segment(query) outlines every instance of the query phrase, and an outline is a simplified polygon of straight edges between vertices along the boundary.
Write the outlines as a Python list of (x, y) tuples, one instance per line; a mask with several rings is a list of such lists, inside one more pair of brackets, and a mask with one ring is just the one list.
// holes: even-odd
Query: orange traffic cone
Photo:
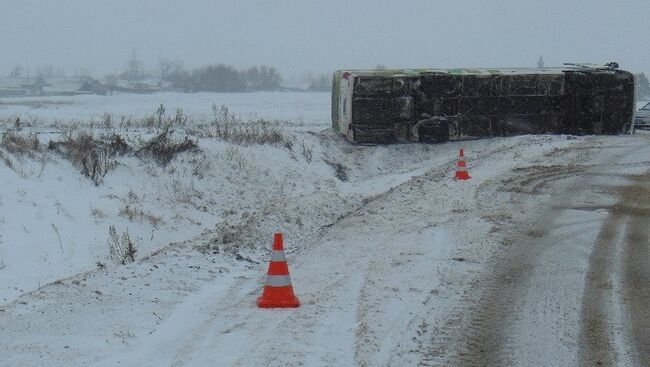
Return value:
[(455, 179), (464, 180), (470, 179), (471, 178), (467, 170), (466, 165), (464, 154), (464, 151), (461, 147), (459, 155), (459, 159), (457, 163), (457, 169), (455, 175)]
[(283, 237), (282, 233), (275, 233), (271, 259), (262, 296), (257, 298), (257, 306), (263, 308), (278, 308), (299, 307), (300, 303), (298, 299), (294, 294), (287, 263), (285, 258), (283, 244)]

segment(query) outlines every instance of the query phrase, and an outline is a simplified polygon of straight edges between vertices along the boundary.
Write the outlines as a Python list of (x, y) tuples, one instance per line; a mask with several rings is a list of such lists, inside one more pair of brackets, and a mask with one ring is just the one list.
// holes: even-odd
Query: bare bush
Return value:
[(284, 143), (284, 147), (288, 150), (290, 158), (296, 161), (298, 160), (296, 155), (293, 149), (293, 145), (294, 145), (293, 141), (289, 140), (286, 140)]
[(141, 125), (149, 128), (168, 129), (173, 126), (183, 127), (191, 120), (189, 116), (184, 113), (183, 109), (179, 107), (175, 109), (174, 115), (166, 115), (167, 111), (164, 104), (160, 104), (156, 110), (152, 115), (148, 116), (141, 120)]
[(181, 204), (188, 204), (196, 207), (193, 200), (196, 199), (199, 201), (204, 197), (201, 191), (195, 188), (193, 182), (190, 181), (189, 185), (184, 185), (182, 181), (178, 180), (172, 180), (171, 184), (167, 188), (170, 194), (170, 198), (174, 201)]
[(150, 213), (144, 212), (142, 209), (126, 204), (121, 207), (118, 213), (119, 216), (125, 217), (132, 221), (136, 219), (144, 220), (150, 223), (153, 227), (158, 228), (160, 224), (164, 224), (162, 217)]
[(108, 129), (112, 128), (113, 124), (113, 117), (111, 113), (105, 112), (101, 115), (101, 122), (102, 126), (106, 129)]
[(107, 217), (107, 215), (100, 209), (96, 208), (91, 205), (90, 204), (91, 214), (96, 220), (99, 220)]
[(241, 145), (264, 144), (285, 144), (288, 140), (282, 133), (280, 127), (281, 121), (270, 121), (262, 119), (248, 121), (244, 121), (236, 115), (230, 112), (226, 105), (222, 105), (218, 107), (212, 104), (212, 118), (210, 121), (211, 130), (209, 136), (219, 138), (225, 141)]
[(313, 157), (313, 153), (311, 147), (308, 147), (303, 141), (302, 148), (302, 154), (305, 159), (306, 159), (307, 163), (311, 163)]
[(131, 148), (121, 136), (117, 134), (112, 134), (108, 140), (108, 150), (111, 155), (122, 155), (133, 152), (133, 148)]
[(206, 173), (210, 171), (211, 165), (211, 161), (205, 154), (201, 154), (203, 155), (191, 157), (189, 161), (191, 168), (192, 175), (198, 177), (199, 179), (203, 179)]
[(120, 208), (118, 215), (129, 219), (129, 221), (132, 221), (139, 216), (142, 212), (140, 209), (132, 207), (133, 206), (128, 205), (124, 205), (124, 206)]
[(181, 140), (171, 138), (172, 133), (166, 129), (150, 140), (145, 142), (136, 150), (127, 143), (123, 137), (117, 134), (96, 138), (91, 134), (83, 132), (74, 135), (70, 133), (64, 141), (50, 141), (48, 148), (60, 154), (70, 160), (74, 166), (80, 169), (82, 174), (90, 179), (98, 186), (108, 172), (119, 164), (113, 158), (118, 155), (123, 155), (134, 153), (141, 158), (150, 157), (165, 167), (178, 153), (197, 148), (197, 143), (187, 137)]
[(219, 125), (227, 127), (233, 125), (241, 123), (242, 121), (238, 116), (230, 112), (226, 105), (222, 105), (218, 107), (213, 103), (211, 107), (212, 113), (212, 118), (211, 123), (214, 125)]
[(278, 123), (261, 119), (259, 120), (242, 123), (238, 125), (231, 126), (230, 130), (217, 128), (217, 131), (223, 132), (221, 134), (217, 133), (217, 137), (229, 142), (242, 145), (261, 144), (259, 145), (284, 144), (288, 141), (279, 128)]
[(107, 241), (109, 249), (109, 257), (114, 263), (123, 265), (134, 262), (136, 257), (137, 252), (136, 245), (131, 240), (127, 229), (121, 236), (117, 234), (117, 232), (114, 226), (109, 226), (109, 236)]
[(108, 138), (99, 139), (95, 139), (92, 134), (81, 132), (75, 136), (69, 135), (65, 141), (58, 142), (50, 141), (48, 145), (48, 149), (55, 151), (71, 161), (81, 172), (85, 176), (92, 180), (95, 185), (99, 185), (103, 180), (108, 171), (117, 166), (117, 161), (111, 159), (114, 155), (123, 153), (130, 151), (130, 148), (119, 135), (114, 134)]
[(0, 141), (0, 145), (10, 153), (15, 154), (27, 155), (33, 158), (35, 156), (34, 153), (38, 151), (40, 146), (39, 140), (36, 134), (31, 133), (26, 135), (17, 133), (13, 131), (7, 131), (2, 134)]
[(2, 159), (6, 166), (11, 169), (14, 169), (13, 164), (9, 158), (7, 157), (0, 151), (0, 159)]
[(162, 127), (163, 119), (166, 110), (163, 104), (160, 104), (157, 110), (156, 111), (157, 124), (159, 128)]
[(172, 125), (184, 126), (186, 125), (189, 119), (189, 117), (184, 113), (182, 108), (177, 108), (174, 116), (171, 120)]
[(228, 147), (225, 151), (224, 157), (226, 162), (233, 168), (240, 170), (244, 168), (246, 160), (245, 159), (238, 147)]
[(177, 140), (172, 138), (168, 128), (161, 132), (161, 133), (145, 143), (136, 153), (138, 156), (147, 156), (151, 157), (164, 167), (178, 154), (185, 151), (196, 149), (198, 146), (196, 141), (192, 140), (185, 136), (183, 140)]

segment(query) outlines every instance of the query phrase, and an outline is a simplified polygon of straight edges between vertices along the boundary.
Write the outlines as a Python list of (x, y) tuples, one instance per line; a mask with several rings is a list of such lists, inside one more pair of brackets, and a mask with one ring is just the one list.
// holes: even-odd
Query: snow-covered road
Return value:
[[(287, 254), (294, 288), (303, 305), (299, 309), (267, 310), (254, 306), (265, 276), (267, 253), (253, 249), (236, 258), (221, 247), (203, 246), (222, 234), (216, 229), (169, 247), (134, 264), (87, 273), (40, 288), (0, 308), (0, 365), (195, 366), (411, 366), (424, 365), (493, 366), (498, 365), (537, 366), (606, 365), (649, 365), (648, 324), (648, 254), (650, 135), (590, 137), (530, 136), (449, 143), (433, 146), (352, 147), (324, 132), (316, 137), (322, 154), (346, 153), (350, 182), (324, 183), (320, 191), (269, 202), (257, 226), (241, 226), (236, 242), (280, 222), (277, 229), (285, 232)], [(459, 147), (465, 147), (471, 179), (462, 183), (451, 179)], [(306, 225), (288, 225), (276, 217), (296, 209)], [(331, 211), (342, 214), (332, 221)]]
[(513, 217), (513, 208), (518, 214), (507, 227), (505, 239), (508, 246), (496, 253), (489, 272), (482, 278), (480, 295), (469, 315), (469, 327), (463, 332), (453, 364), (479, 366), (508, 365), (571, 366), (579, 365), (642, 366), (649, 364), (650, 347), (647, 334), (647, 316), (650, 312), (647, 289), (648, 273), (648, 217), (650, 150), (646, 140), (629, 140), (606, 144), (599, 140), (587, 141), (568, 150), (551, 151), (551, 157), (562, 157), (565, 163), (540, 166), (521, 167), (501, 182), (487, 185), (482, 204), (489, 211), (501, 211), (503, 207), (487, 198), (506, 191), (513, 206), (505, 215)]

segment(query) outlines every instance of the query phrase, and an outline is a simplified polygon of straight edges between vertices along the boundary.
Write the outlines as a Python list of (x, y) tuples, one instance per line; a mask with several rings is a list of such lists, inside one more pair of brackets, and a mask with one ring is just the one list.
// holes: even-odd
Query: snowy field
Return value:
[[(650, 366), (649, 285), (650, 133), (619, 136), (525, 136), (422, 145), (361, 146), (348, 144), (329, 129), (329, 93), (176, 94), (0, 99), (0, 121), (4, 121), (0, 168), (0, 366), (209, 366), (572, 366), (577, 365)], [(293, 287), (303, 306), (288, 310), (261, 310), (254, 305), (264, 283), (273, 233), (283, 231)], [(130, 150), (100, 158), (100, 175), (88, 177), (71, 141), (84, 131), (97, 144), (113, 142), (118, 134)], [(163, 131), (167, 120), (172, 142), (182, 143), (186, 137), (196, 145), (163, 162), (147, 149)], [(471, 181), (452, 180), (459, 148), (465, 148)], [(253, 139), (243, 141), (223, 132), (224, 120), (242, 123), (250, 130), (232, 130)], [(114, 255), (127, 242), (137, 250), (131, 259)], [(211, 108), (225, 104), (236, 116), (231, 121)], [(160, 124), (151, 119), (160, 103), (167, 107)], [(190, 121), (173, 123), (177, 107)], [(102, 124), (107, 114), (113, 115), (111, 124)], [(123, 116), (133, 122), (120, 128)]]
[(160, 104), (164, 105), (168, 113), (174, 113), (177, 108), (181, 108), (185, 113), (197, 119), (205, 118), (210, 115), (212, 105), (220, 106), (225, 105), (246, 119), (256, 118), (277, 119), (285, 119), (313, 124), (329, 124), (331, 113), (329, 107), (331, 97), (329, 93), (321, 93), (257, 92), (253, 93), (164, 93), (137, 95), (131, 94), (117, 94), (109, 96), (87, 95), (83, 96), (0, 98), (0, 117), (12, 118), (18, 115), (26, 122), (37, 120), (41, 124), (59, 121), (72, 121), (82, 123), (103, 120), (103, 116), (108, 113), (113, 115), (117, 122), (123, 117), (141, 117), (155, 113)]

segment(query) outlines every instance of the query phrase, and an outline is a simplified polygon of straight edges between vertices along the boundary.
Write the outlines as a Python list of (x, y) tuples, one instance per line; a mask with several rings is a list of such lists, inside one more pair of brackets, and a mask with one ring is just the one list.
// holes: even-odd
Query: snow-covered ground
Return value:
[(112, 114), (115, 121), (119, 122), (122, 117), (141, 117), (154, 114), (162, 103), (171, 115), (178, 107), (185, 113), (197, 119), (204, 118), (210, 114), (212, 105), (220, 106), (225, 105), (245, 118), (285, 119), (310, 123), (327, 124), (330, 119), (329, 103), (331, 98), (329, 93), (315, 92), (296, 93), (292, 92), (219, 93), (197, 93), (189, 94), (169, 92), (143, 95), (125, 94), (116, 94), (108, 96), (88, 95), (73, 96), (8, 98), (0, 99), (0, 117), (12, 117), (19, 115), (24, 122), (36, 121), (42, 124), (57, 121), (73, 121), (81, 123), (103, 120), (104, 113)]
[[(283, 94), (122, 96), (77, 98), (75, 104), (58, 104), (56, 109), (39, 111), (39, 119), (82, 119), (108, 112), (139, 117), (153, 113), (159, 104), (208, 116), (212, 102), (255, 118), (301, 120), (298, 124), (279, 124), (285, 143), (241, 145), (202, 135), (195, 137), (199, 150), (180, 153), (166, 167), (146, 158), (124, 155), (97, 186), (62, 156), (46, 148), (48, 140), (62, 139), (60, 134), (37, 129), (42, 147), (29, 155), (0, 150), (4, 162), (0, 168), (0, 366), (80, 365), (177, 366), (289, 366), (546, 365), (645, 365), (649, 364), (647, 260), (650, 250), (647, 231), (650, 196), (650, 133), (621, 136), (525, 136), (426, 145), (358, 146), (348, 144), (328, 130), (329, 98), (327, 94)], [(288, 310), (259, 310), (254, 303), (263, 286), (272, 234), (283, 231), (293, 286), (303, 306)], [(138, 250), (135, 262), (119, 266), (109, 258), (110, 225), (121, 235), (127, 232)], [(91, 130), (96, 135), (118, 132), (134, 145), (156, 133), (155, 129), (116, 130), (112, 128)], [(472, 180), (452, 180), (458, 149), (464, 147)], [(24, 112), (4, 104), (0, 117)], [(175, 134), (180, 138), (194, 130), (178, 128)]]

